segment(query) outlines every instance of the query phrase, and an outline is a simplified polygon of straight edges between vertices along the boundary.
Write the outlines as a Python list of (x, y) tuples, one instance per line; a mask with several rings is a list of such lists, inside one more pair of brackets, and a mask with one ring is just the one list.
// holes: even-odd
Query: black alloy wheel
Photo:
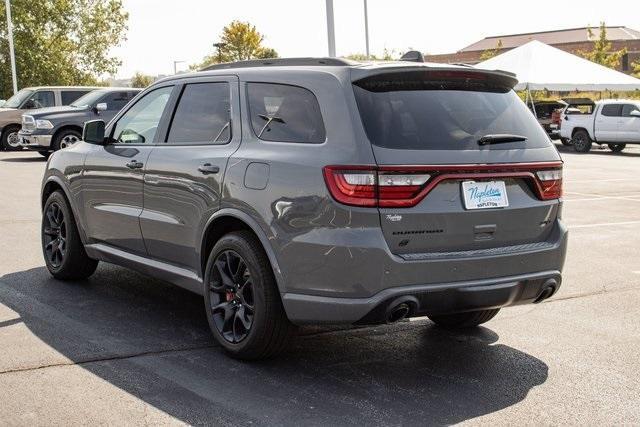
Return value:
[(252, 328), (255, 311), (252, 275), (246, 262), (238, 253), (232, 250), (225, 250), (218, 255), (214, 262), (214, 267), (209, 284), (211, 316), (216, 329), (225, 340), (230, 343), (238, 343), (247, 337)]
[(44, 222), (43, 226), (44, 252), (50, 264), (55, 268), (59, 268), (64, 262), (67, 250), (67, 225), (63, 210), (57, 202), (53, 202), (47, 206), (43, 220)]

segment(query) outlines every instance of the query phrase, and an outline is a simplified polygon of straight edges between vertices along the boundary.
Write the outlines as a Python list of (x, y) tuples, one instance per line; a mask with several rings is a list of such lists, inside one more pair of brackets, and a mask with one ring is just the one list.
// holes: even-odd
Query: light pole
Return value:
[(218, 59), (218, 63), (221, 63), (222, 61), (222, 54), (221, 49), (223, 49), (226, 45), (226, 43), (222, 42), (217, 42), (219, 43), (214, 43), (213, 45), (217, 50)]
[(14, 95), (17, 91), (17, 80), (15, 60), (15, 56), (13, 40), (13, 31), (11, 14), (10, 7), (10, 0), (5, 0), (7, 21), (7, 28), (8, 32), (9, 46), (11, 65), (12, 77), (13, 89)]
[(185, 63), (186, 61), (179, 60), (177, 61), (173, 61), (174, 71), (174, 75), (177, 74), (177, 64), (181, 63)]
[(328, 52), (330, 57), (336, 57), (335, 40), (334, 15), (333, 4), (333, 0), (326, 0), (327, 29), (328, 43)]
[(369, 40), (369, 36), (368, 15), (368, 1), (364, 0), (364, 16), (365, 30), (366, 52), (366, 58), (369, 59), (370, 57)]

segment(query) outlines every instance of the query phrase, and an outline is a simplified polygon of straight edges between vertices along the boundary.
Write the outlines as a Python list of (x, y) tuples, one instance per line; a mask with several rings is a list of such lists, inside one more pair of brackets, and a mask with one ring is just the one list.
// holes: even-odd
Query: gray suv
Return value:
[(562, 162), (553, 144), (512, 89), (517, 82), (512, 74), (460, 66), (415, 63), (357, 64), (345, 60), (305, 58), (219, 64), (207, 71), (171, 77), (154, 83), (127, 105), (111, 122), (95, 121), (85, 123), (83, 141), (51, 155), (42, 185), (42, 245), (47, 267), (55, 279), (72, 280), (89, 278), (100, 261), (118, 264), (175, 284), (204, 296), (207, 317), (214, 337), (231, 356), (246, 359), (264, 358), (280, 352), (298, 324), (376, 324), (425, 315), (443, 327), (472, 327), (492, 319), (501, 307), (544, 301), (559, 289), (568, 233), (561, 220)]

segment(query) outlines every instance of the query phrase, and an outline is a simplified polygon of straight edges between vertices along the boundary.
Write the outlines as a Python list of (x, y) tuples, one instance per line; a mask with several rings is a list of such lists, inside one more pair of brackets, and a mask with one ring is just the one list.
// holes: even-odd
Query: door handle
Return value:
[(218, 173), (220, 169), (218, 166), (211, 165), (210, 163), (206, 163), (198, 167), (198, 171), (205, 175)]
[(135, 160), (133, 160), (126, 164), (126, 165), (128, 168), (133, 169), (139, 169), (143, 167), (143, 163)]

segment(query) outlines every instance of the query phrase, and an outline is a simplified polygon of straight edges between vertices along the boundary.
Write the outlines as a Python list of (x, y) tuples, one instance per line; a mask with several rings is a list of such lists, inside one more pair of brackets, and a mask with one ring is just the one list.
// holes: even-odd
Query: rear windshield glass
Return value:
[[(449, 73), (441, 77), (420, 71), (388, 74), (376, 76), (355, 82), (354, 89), (356, 100), (367, 136), (374, 145), (392, 149), (459, 150), (538, 148), (550, 145), (548, 137), (527, 107), (510, 87), (509, 82), (488, 78), (476, 73)], [(480, 145), (477, 141), (485, 135), (509, 134), (527, 137), (525, 141), (502, 142), (498, 144)]]

